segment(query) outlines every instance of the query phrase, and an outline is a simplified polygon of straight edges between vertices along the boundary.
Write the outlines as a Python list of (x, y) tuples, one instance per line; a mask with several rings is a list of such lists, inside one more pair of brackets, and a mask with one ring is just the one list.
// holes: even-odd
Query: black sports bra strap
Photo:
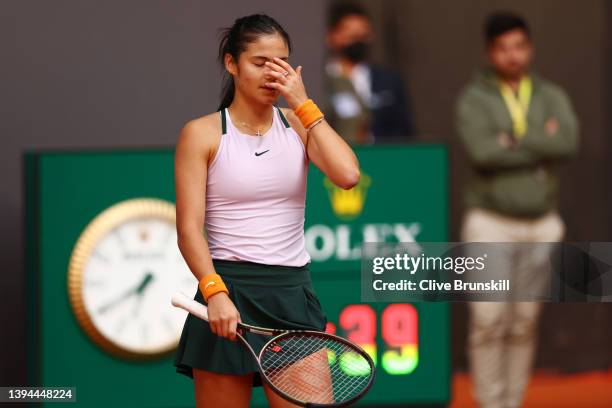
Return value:
[(222, 127), (222, 135), (223, 135), (227, 133), (227, 125), (226, 118), (225, 109), (221, 109), (220, 111)]
[(278, 111), (281, 119), (285, 127), (288, 128), (290, 127), (290, 125), (282, 112), (282, 110), (280, 108), (276, 107), (276, 108)]

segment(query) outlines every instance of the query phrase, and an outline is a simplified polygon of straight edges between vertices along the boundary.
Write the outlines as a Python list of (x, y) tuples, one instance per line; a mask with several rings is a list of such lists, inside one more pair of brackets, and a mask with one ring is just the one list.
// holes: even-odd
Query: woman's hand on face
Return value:
[(278, 90), (285, 99), (291, 109), (295, 109), (308, 99), (302, 79), (301, 74), (302, 70), (302, 66), (298, 66), (295, 70), (284, 60), (275, 57), (272, 62), (268, 61), (265, 63), (269, 70), (266, 74), (275, 79), (273, 81), (267, 82), (265, 86)]
[(227, 338), (233, 341), (236, 339), (236, 333), (237, 323), (241, 321), (239, 313), (229, 296), (224, 292), (220, 292), (208, 298), (208, 314), (210, 327), (212, 332), (219, 336)]

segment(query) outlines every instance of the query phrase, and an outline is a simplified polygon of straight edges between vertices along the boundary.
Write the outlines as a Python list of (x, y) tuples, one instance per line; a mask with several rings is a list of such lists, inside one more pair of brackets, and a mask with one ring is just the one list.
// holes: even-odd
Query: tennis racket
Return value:
[[(341, 337), (319, 331), (299, 330), (282, 330), (258, 327), (238, 322), (237, 337), (250, 352), (257, 362), (262, 379), (268, 384), (273, 391), (285, 399), (295, 404), (306, 407), (343, 407), (352, 404), (364, 395), (372, 385), (375, 375), (375, 367), (372, 359), (362, 348)], [(207, 307), (181, 293), (172, 296), (172, 305), (181, 308), (202, 319), (208, 321)], [(244, 337), (245, 332), (271, 337), (257, 354)]]

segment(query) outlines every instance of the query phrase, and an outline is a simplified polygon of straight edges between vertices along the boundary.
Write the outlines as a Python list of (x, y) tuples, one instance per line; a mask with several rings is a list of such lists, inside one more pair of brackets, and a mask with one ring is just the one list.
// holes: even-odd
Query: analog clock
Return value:
[(68, 292), (71, 305), (79, 324), (94, 342), (108, 352), (126, 358), (153, 358), (167, 354), (176, 348), (186, 314), (170, 304), (171, 295), (178, 290), (191, 295), (197, 288), (197, 281), (190, 271), (178, 248), (177, 242), (175, 206), (169, 202), (157, 199), (132, 199), (111, 206), (95, 217), (80, 235), (73, 250), (68, 269)]

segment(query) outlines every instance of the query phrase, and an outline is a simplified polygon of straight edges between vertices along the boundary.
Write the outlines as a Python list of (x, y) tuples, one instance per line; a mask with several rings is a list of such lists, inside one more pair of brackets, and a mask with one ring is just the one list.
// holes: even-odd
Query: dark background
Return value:
[[(220, 70), (215, 60), (218, 44), (216, 29), (231, 24), (237, 16), (264, 11), (279, 20), (294, 39), (293, 65), (302, 64), (309, 96), (318, 101), (323, 95), (322, 78), (326, 1), (307, 2), (227, 0), (222, 2), (186, 1), (29, 1), (4, 0), (0, 14), (0, 47), (2, 51), (0, 105), (0, 168), (2, 196), (0, 213), (3, 269), (0, 287), (0, 328), (0, 385), (25, 385), (25, 343), (22, 162), (20, 157), (25, 148), (172, 146), (184, 122), (215, 110), (218, 102)], [(462, 212), (461, 191), (468, 170), (453, 127), (453, 108), (456, 95), (478, 67), (484, 63), (481, 30), (482, 19), (492, 10), (507, 9), (520, 12), (530, 21), (536, 47), (535, 70), (567, 89), (581, 122), (582, 145), (578, 157), (564, 168), (561, 212), (568, 226), (567, 241), (610, 241), (611, 175), (608, 159), (612, 152), (609, 135), (612, 130), (612, 1), (500, 0), (386, 0), (361, 2), (371, 11), (377, 32), (374, 60), (401, 71), (411, 96), (420, 141), (447, 142), (451, 155), (451, 239), (457, 241)], [(547, 304), (541, 322), (538, 366), (574, 371), (609, 367), (612, 363), (612, 308), (607, 304)], [(466, 311), (462, 304), (453, 304), (453, 367), (465, 369)]]

